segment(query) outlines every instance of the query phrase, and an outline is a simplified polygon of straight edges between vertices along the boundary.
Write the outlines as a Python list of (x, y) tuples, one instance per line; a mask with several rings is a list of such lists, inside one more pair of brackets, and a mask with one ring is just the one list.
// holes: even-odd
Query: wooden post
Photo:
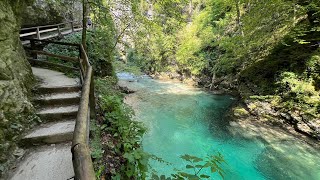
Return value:
[(58, 28), (58, 36), (61, 37), (62, 36), (60, 26), (59, 24), (57, 28)]
[(79, 58), (82, 59), (83, 59), (82, 50), (81, 51), (81, 46), (80, 44), (78, 50), (79, 48)]
[(87, 1), (89, 0), (81, 0), (83, 1), (82, 6), (83, 4), (83, 17), (82, 24), (83, 26), (82, 29), (83, 27), (82, 32), (82, 44), (85, 52), (87, 52), (86, 36), (87, 32), (86, 34), (87, 30), (87, 15), (88, 3)]
[(83, 85), (84, 79), (84, 74), (85, 76), (84, 69), (82, 63), (83, 60), (79, 58), (80, 73), (80, 77), (81, 85)]
[(41, 40), (40, 39), (40, 31), (38, 26), (37, 28), (37, 39)]
[[(35, 50), (36, 49), (35, 42), (32, 38), (30, 41), (32, 51), (33, 50)], [(33, 59), (37, 59), (37, 53), (35, 52), (31, 52), (32, 57)]]
[(90, 117), (91, 119), (95, 119), (96, 117), (96, 113), (95, 108), (96, 104), (95, 101), (94, 82), (94, 78), (93, 71), (91, 75), (90, 91), (89, 99), (90, 109)]
[(74, 22), (72, 20), (71, 25), (72, 32), (74, 32)]

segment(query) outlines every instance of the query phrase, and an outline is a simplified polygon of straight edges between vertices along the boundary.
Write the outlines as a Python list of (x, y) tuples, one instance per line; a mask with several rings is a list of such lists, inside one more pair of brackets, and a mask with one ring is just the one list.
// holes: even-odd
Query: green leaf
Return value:
[(208, 178), (206, 179), (210, 178), (210, 176), (202, 174), (201, 176), (200, 174), (200, 178)]
[(189, 169), (194, 168), (194, 166), (190, 165), (186, 165), (186, 168)]
[(192, 180), (196, 180), (200, 179), (198, 176), (191, 174), (183, 172), (179, 172), (179, 176), (180, 175), (188, 179)]
[(193, 160), (193, 162), (200, 162), (204, 160), (202, 158), (194, 157)]
[(100, 128), (102, 130), (104, 130), (107, 126), (107, 124), (103, 124)]
[(202, 167), (205, 168), (210, 167), (210, 163), (208, 162)]

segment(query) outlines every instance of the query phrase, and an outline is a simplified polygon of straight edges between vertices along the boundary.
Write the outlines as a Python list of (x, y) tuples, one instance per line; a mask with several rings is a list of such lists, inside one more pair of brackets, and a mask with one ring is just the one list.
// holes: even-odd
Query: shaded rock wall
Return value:
[[(34, 80), (30, 65), (26, 59), (26, 56), (19, 38), (19, 34), (21, 19), (20, 21), (21, 13), (28, 4), (33, 2), (29, 0), (0, 0), (0, 20), (1, 24), (0, 29), (0, 164), (7, 160), (6, 154), (11, 151), (13, 147), (11, 142), (17, 140), (18, 134), (25, 129), (23, 122), (24, 120), (21, 115), (31, 113), (33, 108), (28, 99), (28, 95)], [(1, 166), (0, 171), (1, 173)]]
[(60, 1), (50, 0), (36, 0), (23, 11), (22, 27), (30, 27), (39, 26), (43, 25), (56, 24), (69, 21), (80, 21), (82, 18), (82, 5), (80, 0), (64, 0)]

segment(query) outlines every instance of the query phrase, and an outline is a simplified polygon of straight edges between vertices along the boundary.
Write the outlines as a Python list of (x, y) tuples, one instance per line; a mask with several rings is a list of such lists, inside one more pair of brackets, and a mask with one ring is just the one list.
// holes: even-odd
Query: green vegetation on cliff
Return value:
[[(291, 0), (287, 1), (279, 0), (261, 1), (243, 0), (198, 0), (194, 1), (182, 0), (169, 0), (167, 1), (143, 1), (139, 3), (140, 13), (134, 13), (135, 21), (137, 25), (132, 36), (133, 46), (127, 50), (127, 58), (129, 63), (134, 63), (147, 73), (156, 74), (164, 72), (173, 78), (177, 77), (181, 79), (191, 78), (201, 86), (215, 90), (223, 90), (237, 92), (245, 102), (252, 102), (251, 96), (262, 96), (274, 97), (273, 100), (254, 100), (269, 102), (272, 110), (276, 112), (273, 119), (283, 119), (293, 125), (297, 130), (319, 138), (320, 130), (319, 62), (320, 26), (320, 2), (316, 0), (301, 1)], [(252, 110), (251, 114), (256, 114)]]

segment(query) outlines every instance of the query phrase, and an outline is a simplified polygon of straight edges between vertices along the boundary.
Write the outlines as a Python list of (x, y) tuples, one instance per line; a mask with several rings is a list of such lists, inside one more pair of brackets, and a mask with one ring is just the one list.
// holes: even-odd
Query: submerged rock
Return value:
[(123, 93), (129, 94), (133, 93), (137, 91), (138, 90), (134, 88), (129, 85), (130, 82), (131, 84), (131, 82), (123, 80), (119, 80), (118, 83), (118, 85), (120, 89)]
[(137, 81), (137, 79), (135, 75), (131, 73), (123, 72), (119, 73), (116, 74), (118, 78), (119, 79), (124, 81), (133, 82)]

